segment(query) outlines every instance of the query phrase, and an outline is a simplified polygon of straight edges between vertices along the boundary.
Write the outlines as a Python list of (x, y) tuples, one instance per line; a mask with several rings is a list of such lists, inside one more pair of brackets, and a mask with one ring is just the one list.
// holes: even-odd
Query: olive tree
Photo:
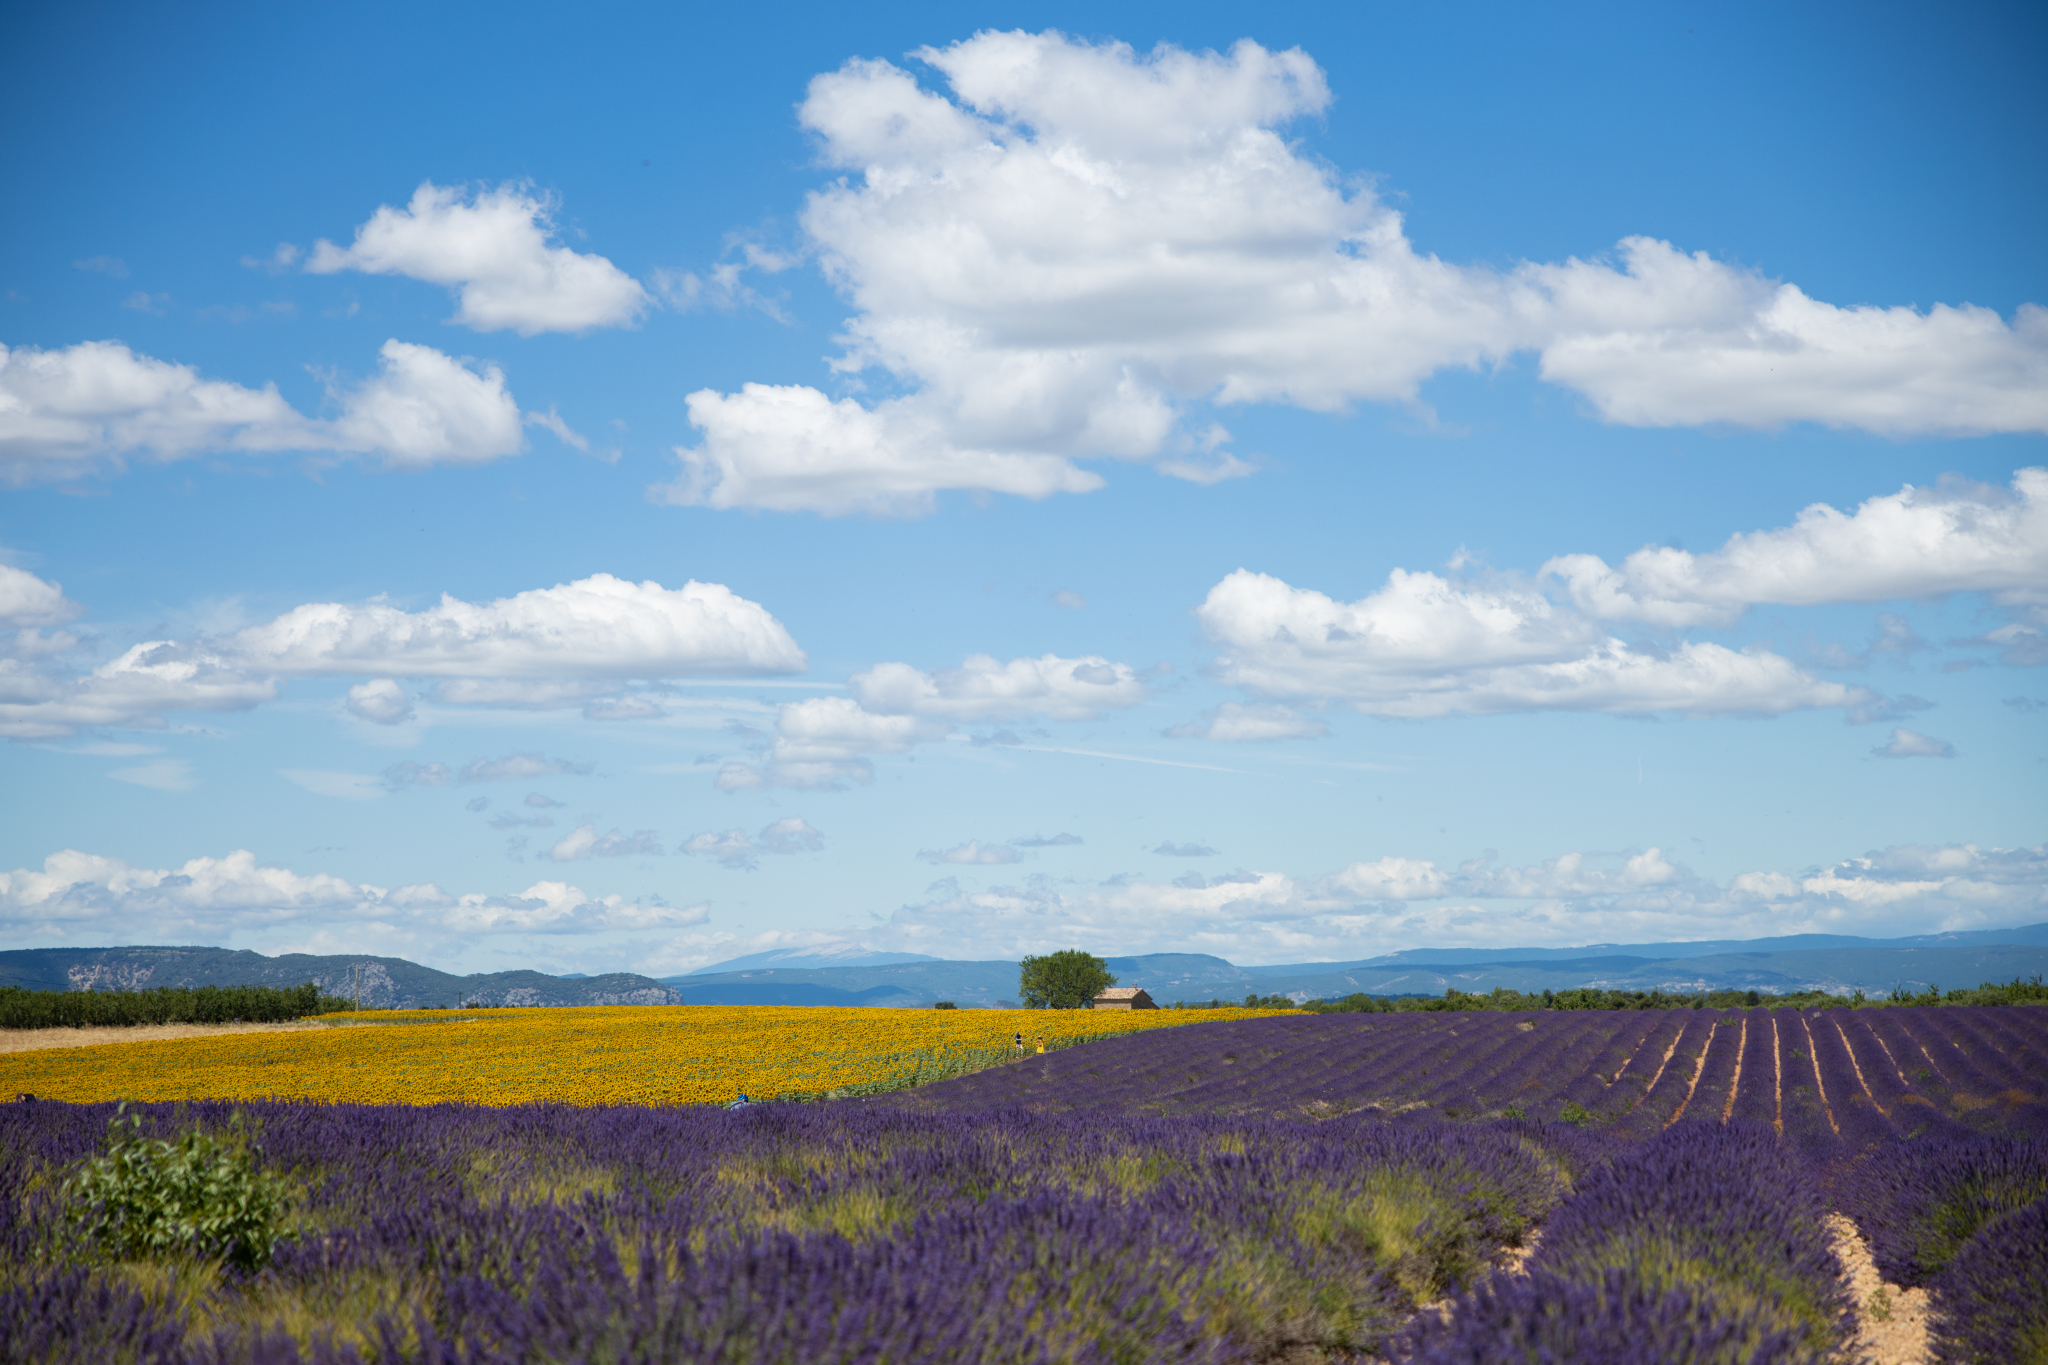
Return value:
[(1058, 951), (1044, 956), (1025, 956), (1020, 965), (1020, 997), (1026, 1008), (1084, 1009), (1100, 992), (1116, 984), (1117, 978), (1109, 973), (1103, 960), (1080, 949)]

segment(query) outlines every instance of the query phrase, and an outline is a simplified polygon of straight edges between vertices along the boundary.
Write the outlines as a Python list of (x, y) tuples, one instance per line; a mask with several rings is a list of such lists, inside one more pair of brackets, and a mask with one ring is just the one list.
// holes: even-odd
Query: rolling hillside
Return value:
[[(1160, 1003), (1240, 1000), (1252, 993), (1306, 1000), (1353, 994), (1439, 996), (1450, 989), (1481, 994), (1500, 986), (1526, 992), (1592, 987), (1676, 992), (1740, 988), (1779, 994), (1815, 988), (1835, 993), (1957, 988), (2048, 973), (2048, 924), (1886, 941), (1811, 934), (1777, 939), (1665, 945), (1623, 945), (1571, 950), (1415, 950), (1352, 963), (1244, 966), (1203, 954), (1152, 954), (1107, 958), (1121, 985), (1144, 987)], [(109, 989), (238, 984), (294, 986), (311, 979), (325, 991), (347, 994), (354, 969), (364, 967), (364, 1005), (380, 1008), (452, 1007), (458, 1000), (485, 1005), (749, 1004), (917, 1007), (946, 999), (965, 1007), (1013, 1007), (1018, 991), (1018, 964), (1011, 961), (952, 961), (877, 953), (842, 966), (724, 965), (658, 980), (626, 973), (587, 977), (522, 971), (456, 976), (389, 956), (276, 956), (206, 947), (111, 947), (0, 951), (0, 984), (41, 989)], [(759, 955), (742, 963), (787, 962), (791, 956)]]
[(0, 951), (0, 984), (33, 989), (92, 990), (241, 985), (296, 986), (310, 980), (327, 993), (349, 995), (353, 974), (362, 967), (362, 1002), (367, 1009), (453, 1008), (460, 1003), (488, 1006), (682, 1004), (682, 994), (649, 978), (625, 973), (568, 979), (529, 970), (456, 976), (393, 957), (289, 954), (271, 958), (253, 952), (201, 947), (133, 947)]

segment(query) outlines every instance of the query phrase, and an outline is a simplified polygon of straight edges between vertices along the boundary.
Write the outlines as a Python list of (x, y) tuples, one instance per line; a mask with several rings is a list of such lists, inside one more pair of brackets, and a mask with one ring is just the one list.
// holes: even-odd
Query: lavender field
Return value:
[(2048, 1276), (2039, 1250), (2048, 1213), (2048, 1009), (1292, 1016), (1176, 1029), (1078, 1047), (884, 1099), (743, 1109), (537, 1106), (149, 1106), (130, 1144), (195, 1132), (223, 1135), (278, 1203), (270, 1237), (153, 1223), (154, 1250), (116, 1249), (109, 1200), (82, 1200), (78, 1171), (106, 1168), (112, 1106), (0, 1106), (0, 1360), (47, 1362), (788, 1362), (1031, 1362), (1744, 1362), (1852, 1360), (1856, 1330), (1883, 1307), (1851, 1296), (1824, 1220), (1845, 1213), (1864, 1234), (1889, 1285), (1933, 1291), (1935, 1355), (1948, 1362), (2040, 1360), (2048, 1337)]
[(918, 1091), (914, 1104), (958, 1113), (1020, 1105), (1059, 1112), (1115, 1110), (1165, 1115), (1198, 1113), (1323, 1118), (1339, 1114), (1432, 1115), (1448, 1120), (1517, 1119), (1572, 1121), (1622, 1139), (1648, 1137), (1683, 1119), (1767, 1124), (1803, 1151), (1825, 1156), (1907, 1136), (1978, 1131), (2048, 1131), (2048, 1008), (1951, 1007), (1945, 1008), (1493, 1012), (1292, 1016), (1176, 1030), (1039, 1057)]

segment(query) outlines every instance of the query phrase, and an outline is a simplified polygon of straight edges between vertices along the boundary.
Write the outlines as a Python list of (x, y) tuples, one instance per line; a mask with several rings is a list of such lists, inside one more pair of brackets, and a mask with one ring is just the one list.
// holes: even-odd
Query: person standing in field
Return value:
[(1042, 1055), (1045, 1051), (1045, 1040), (1043, 1035), (1039, 1035), (1036, 1040), (1037, 1044), (1037, 1053)]

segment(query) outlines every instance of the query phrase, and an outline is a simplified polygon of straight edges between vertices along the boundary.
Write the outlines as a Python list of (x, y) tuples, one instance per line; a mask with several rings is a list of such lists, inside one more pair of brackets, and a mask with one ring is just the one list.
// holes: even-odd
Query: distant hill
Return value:
[(838, 944), (812, 948), (778, 949), (744, 956), (692, 970), (687, 976), (722, 974), (767, 968), (813, 969), (846, 966), (871, 966), (942, 960), (923, 954), (867, 951), (850, 944)]
[[(1480, 994), (1501, 987), (1527, 992), (1585, 987), (1682, 992), (1748, 988), (1777, 994), (1816, 989), (1833, 992), (1947, 989), (2048, 974), (2048, 923), (2015, 928), (1884, 940), (1828, 935), (1672, 944), (1596, 945), (1572, 949), (1410, 950), (1355, 962), (1243, 966), (1206, 954), (1148, 954), (1106, 958), (1121, 985), (1142, 987), (1159, 1002), (1239, 1000), (1253, 993), (1305, 1000), (1353, 994), (1441, 996), (1449, 988)], [(913, 954), (776, 950), (657, 980), (630, 974), (558, 977), (530, 971), (454, 976), (395, 957), (263, 955), (205, 947), (124, 947), (0, 951), (0, 984), (47, 989), (107, 989), (240, 984), (294, 986), (311, 979), (327, 992), (347, 993), (353, 968), (366, 966), (364, 1003), (377, 1008), (453, 1007), (458, 999), (480, 1005), (600, 1005), (623, 1004), (921, 1006), (948, 999), (963, 1007), (1013, 1007), (1018, 993), (1018, 963), (1005, 960), (954, 961)]]
[[(857, 1004), (910, 1007), (948, 999), (964, 1007), (1013, 1006), (1018, 989), (1018, 963), (1010, 961), (952, 961), (925, 958), (917, 961), (814, 968), (771, 966), (747, 970), (698, 973), (661, 978), (663, 984), (683, 989), (692, 1004), (782, 1004), (786, 1003)], [(788, 993), (798, 987), (837, 993), (830, 998), (794, 999)], [(847, 994), (862, 996), (859, 1000), (838, 998)]]
[(1569, 948), (1413, 949), (1351, 962), (1278, 964), (1247, 967), (1242, 970), (1261, 977), (1292, 976), (1397, 966), (1495, 964), (1628, 957), (1657, 961), (1758, 952), (1780, 953), (1826, 949), (1935, 947), (2048, 946), (2048, 922), (2006, 929), (1949, 932), (1892, 939), (1878, 939), (1841, 935), (1804, 934), (1765, 939), (1704, 941), (1629, 945), (1595, 944)]
[[(1529, 992), (1587, 987), (1676, 991), (1751, 989), (1780, 994), (1812, 989), (1881, 995), (1897, 987), (1950, 989), (2048, 972), (2048, 924), (2010, 930), (1878, 940), (1850, 936), (1802, 935), (1773, 939), (1567, 949), (1415, 950), (1352, 963), (1242, 966), (1204, 954), (1152, 954), (1105, 958), (1120, 984), (1143, 987), (1159, 1002), (1241, 1000), (1248, 994), (1287, 995), (1302, 1001), (1353, 994), (1441, 996), (1448, 989), (1480, 993), (1503, 987)], [(924, 961), (915, 963), (733, 971), (664, 978), (665, 983), (686, 987), (693, 1002), (713, 1003), (704, 988), (716, 985), (719, 1003), (785, 1003), (781, 990), (796, 985), (863, 994), (867, 1004), (910, 1007), (948, 998), (963, 1006), (995, 1007), (1015, 1000), (1018, 965), (1012, 961)]]
[(659, 1005), (684, 1003), (683, 994), (647, 977), (624, 973), (568, 979), (529, 970), (456, 976), (393, 957), (289, 954), (275, 957), (214, 947), (135, 947), (36, 949), (0, 952), (0, 984), (43, 990), (144, 989), (169, 986), (236, 985), (296, 986), (310, 980), (327, 993), (349, 995), (353, 974), (362, 967), (364, 1007), (381, 1009), (454, 1008), (458, 1002), (481, 1006), (526, 1005)]

